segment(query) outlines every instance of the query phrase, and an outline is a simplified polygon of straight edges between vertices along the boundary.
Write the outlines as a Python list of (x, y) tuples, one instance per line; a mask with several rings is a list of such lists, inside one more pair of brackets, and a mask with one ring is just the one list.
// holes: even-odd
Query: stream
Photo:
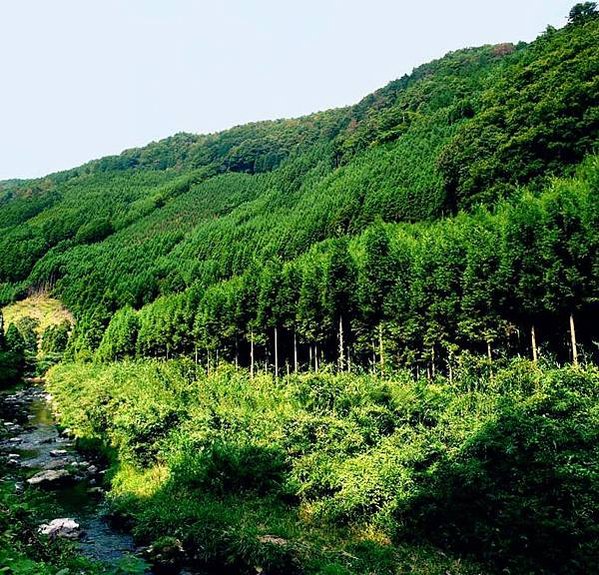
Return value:
[[(82, 555), (107, 565), (113, 565), (139, 551), (130, 535), (115, 528), (105, 518), (104, 492), (102, 486), (105, 470), (102, 459), (77, 451), (74, 440), (64, 433), (60, 433), (50, 406), (50, 396), (39, 385), (30, 385), (0, 394), (0, 427), (0, 438), (0, 456), (3, 461), (0, 481), (14, 483), (16, 492), (22, 494), (26, 490), (36, 489), (48, 493), (49, 505), (40, 506), (39, 523), (49, 525), (48, 529), (59, 528), (60, 531), (49, 536), (65, 536), (76, 541)], [(72, 522), (60, 525), (52, 520), (67, 519), (75, 520), (76, 528)]]

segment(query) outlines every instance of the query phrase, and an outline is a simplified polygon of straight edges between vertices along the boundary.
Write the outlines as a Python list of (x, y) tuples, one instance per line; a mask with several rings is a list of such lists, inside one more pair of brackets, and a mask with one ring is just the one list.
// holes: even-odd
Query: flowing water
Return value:
[(43, 524), (58, 518), (72, 518), (80, 525), (81, 533), (77, 543), (83, 555), (106, 564), (114, 564), (137, 552), (133, 538), (128, 534), (114, 527), (105, 519), (102, 481), (105, 470), (101, 459), (77, 451), (74, 440), (59, 431), (49, 403), (50, 398), (40, 386), (30, 386), (0, 395), (0, 455), (4, 462), (0, 469), (1, 481), (14, 483), (17, 493), (41, 488), (27, 484), (27, 479), (40, 472), (55, 470), (68, 470), (68, 482), (47, 482), (44, 491), (47, 495), (47, 504), (40, 506), (39, 524)]

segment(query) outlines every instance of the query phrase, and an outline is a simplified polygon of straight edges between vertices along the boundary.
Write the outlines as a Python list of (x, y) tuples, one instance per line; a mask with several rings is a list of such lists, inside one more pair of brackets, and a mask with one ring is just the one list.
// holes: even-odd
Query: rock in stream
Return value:
[(30, 386), (12, 393), (0, 393), (0, 461), (3, 467), (3, 481), (13, 482), (18, 495), (24, 494), (26, 490), (43, 490), (51, 502), (55, 516), (46, 516), (47, 510), (40, 510), (39, 523), (39, 533), (52, 538), (64, 538), (76, 541), (82, 554), (105, 565), (114, 565), (128, 556), (136, 554), (137, 550), (131, 535), (114, 528), (104, 517), (102, 487), (92, 487), (102, 476), (105, 470), (102, 462), (89, 455), (84, 456), (76, 450), (74, 443), (69, 434), (59, 431), (50, 404), (51, 397), (40, 387)]
[(40, 471), (26, 481), (31, 486), (35, 486), (46, 489), (57, 489), (68, 485), (73, 479), (72, 475), (66, 469), (48, 469), (50, 470)]
[(70, 518), (57, 518), (46, 524), (41, 525), (38, 530), (41, 534), (46, 535), (51, 538), (79, 539), (82, 534), (79, 523)]

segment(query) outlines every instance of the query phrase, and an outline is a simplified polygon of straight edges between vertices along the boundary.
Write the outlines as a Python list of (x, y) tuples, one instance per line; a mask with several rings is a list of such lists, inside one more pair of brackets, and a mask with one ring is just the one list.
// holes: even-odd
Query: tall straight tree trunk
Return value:
[(487, 342), (487, 353), (488, 359), (490, 366), (489, 368), (490, 376), (493, 380), (494, 376), (494, 372), (492, 362), (492, 348), (491, 343), (488, 339)]
[(377, 361), (376, 360), (376, 345), (374, 340), (371, 340), (372, 353), (371, 366), (371, 373), (375, 373)]
[(431, 370), (432, 378), (434, 379), (436, 374), (435, 369), (435, 349), (434, 344), (431, 348)]
[(343, 320), (340, 314), (339, 323), (339, 352), (338, 357), (339, 355), (338, 363), (339, 371), (344, 371), (344, 358), (345, 360), (344, 353), (344, 343), (343, 324)]
[(351, 350), (349, 345), (348, 344), (347, 355), (347, 368), (348, 372), (351, 372)]
[(254, 377), (254, 344), (253, 329), (250, 333), (250, 374), (252, 380)]
[(531, 339), (533, 358), (533, 362), (537, 362), (538, 358), (538, 354), (535, 329), (534, 323), (531, 328)]
[(194, 354), (195, 364), (198, 364), (198, 347), (196, 343), (194, 349)]
[(278, 377), (278, 329), (276, 326), (274, 329), (274, 359), (275, 377)]
[(311, 343), (309, 346), (309, 369), (312, 370), (313, 366), (313, 346)]
[(378, 331), (379, 339), (379, 351), (380, 363), (381, 375), (384, 371), (385, 364), (384, 353), (383, 335), (382, 322), (381, 324), (380, 322)]
[(298, 371), (298, 358), (297, 339), (297, 335), (295, 331), (294, 332), (294, 371), (297, 375)]
[(315, 371), (318, 372), (319, 370), (319, 353), (318, 344), (315, 344), (315, 350), (314, 354), (315, 360)]
[(575, 326), (573, 314), (572, 312), (570, 315), (570, 333), (571, 337), (572, 355), (572, 360), (574, 365), (578, 365), (578, 356), (576, 340)]

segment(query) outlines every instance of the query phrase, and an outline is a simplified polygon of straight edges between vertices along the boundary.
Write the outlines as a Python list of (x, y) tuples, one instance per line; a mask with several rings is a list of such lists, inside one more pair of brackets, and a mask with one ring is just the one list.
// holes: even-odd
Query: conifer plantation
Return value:
[[(155, 573), (310, 575), (491, 574), (592, 574), (599, 569), (599, 16), (594, 2), (574, 5), (564, 28), (548, 27), (535, 41), (462, 49), (423, 65), (352, 105), (299, 118), (252, 123), (209, 135), (181, 134), (38, 179), (0, 181), (0, 334), (0, 386), (7, 389), (23, 377), (43, 376), (61, 427), (67, 428), (79, 446), (105, 458), (106, 514), (146, 549)], [(25, 543), (9, 531), (14, 524), (37, 541), (32, 510), (0, 486), (0, 572), (55, 574), (144, 573), (78, 561), (76, 549), (54, 542)], [(38, 318), (13, 309), (35, 293), (60, 301)]]

